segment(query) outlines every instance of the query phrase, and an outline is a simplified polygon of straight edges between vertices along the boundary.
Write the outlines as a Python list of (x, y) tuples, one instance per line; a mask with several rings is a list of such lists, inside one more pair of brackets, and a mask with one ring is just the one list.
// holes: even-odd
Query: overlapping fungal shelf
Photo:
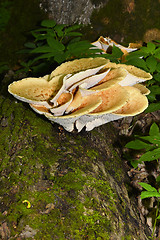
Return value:
[(148, 101), (146, 96), (150, 91), (143, 85), (140, 83), (153, 78), (150, 74), (133, 66), (128, 66), (124, 64), (118, 64), (112, 63), (108, 60), (102, 57), (98, 57), (96, 58), (86, 58), (70, 61), (62, 64), (58, 67), (49, 75), (38, 78), (27, 78), (14, 82), (8, 86), (8, 90), (13, 96), (20, 100), (28, 103), (33, 110), (40, 114), (42, 114), (50, 120), (59, 124), (64, 127), (67, 131), (71, 132), (75, 129), (79, 132), (85, 127), (86, 131), (92, 130), (93, 128), (114, 120), (128, 116), (134, 116), (144, 111), (148, 105)]

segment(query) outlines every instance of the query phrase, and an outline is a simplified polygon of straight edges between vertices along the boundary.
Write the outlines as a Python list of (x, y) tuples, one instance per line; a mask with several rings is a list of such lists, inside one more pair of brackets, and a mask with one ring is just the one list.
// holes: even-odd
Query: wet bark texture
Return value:
[(104, 6), (108, 1), (108, 0), (101, 1), (83, 0), (78, 1), (72, 0), (58, 0), (60, 1), (54, 0), (41, 0), (40, 7), (46, 11), (51, 19), (52, 17), (57, 23), (62, 24), (71, 24), (76, 23), (89, 24), (90, 22), (90, 18), (93, 11), (94, 10)]
[(1, 172), (0, 179), (0, 195), (1, 199), (0, 210), (1, 221), (0, 234), (2, 239), (41, 239), (48, 240), (52, 239), (87, 240), (95, 239), (114, 240), (128, 239), (135, 240), (145, 240), (150, 234), (149, 230), (141, 222), (137, 207), (137, 203), (135, 199), (130, 200), (128, 191), (132, 191), (129, 186), (129, 181), (118, 146), (118, 141), (116, 131), (111, 124), (107, 124), (96, 129), (90, 132), (72, 133), (67, 132), (57, 125), (53, 125), (46, 119), (36, 114), (24, 103), (15, 100), (12, 96), (8, 95), (6, 89), (7, 81), (14, 81), (7, 78), (2, 83), (3, 88), (0, 97), (0, 168)]

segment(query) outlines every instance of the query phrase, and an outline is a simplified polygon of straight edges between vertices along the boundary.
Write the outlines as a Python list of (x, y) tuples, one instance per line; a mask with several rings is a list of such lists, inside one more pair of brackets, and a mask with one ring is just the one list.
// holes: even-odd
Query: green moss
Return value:
[(87, 153), (86, 153), (88, 157), (92, 160), (94, 160), (99, 156), (98, 151), (96, 151), (93, 149), (88, 150), (87, 148)]
[[(0, 167), (1, 174), (0, 181), (1, 186), (0, 193), (3, 197), (2, 201), (5, 207), (0, 212), (7, 211), (7, 215), (1, 215), (2, 220), (7, 221), (10, 227), (11, 237), (21, 233), (25, 226), (28, 225), (33, 229), (37, 229), (37, 233), (33, 239), (78, 239), (82, 240), (89, 239), (110, 239), (110, 233), (116, 231), (115, 227), (111, 223), (113, 218), (121, 212), (123, 213), (127, 210), (124, 199), (118, 196), (108, 180), (108, 176), (105, 170), (110, 171), (116, 171), (116, 164), (119, 160), (117, 153), (111, 153), (112, 157), (107, 155), (108, 151), (106, 147), (102, 145), (98, 153), (96, 141), (94, 146), (94, 138), (100, 140), (102, 135), (97, 131), (93, 132), (93, 139), (90, 140), (90, 135), (82, 134), (76, 135), (58, 131), (57, 125), (54, 126), (48, 121), (42, 117), (39, 117), (23, 103), (16, 103), (8, 99), (4, 100), (0, 97), (0, 102), (4, 101), (4, 105), (1, 110), (1, 115), (5, 119), (3, 127), (0, 127), (0, 133), (2, 137), (0, 141), (0, 153), (3, 160)], [(31, 204), (30, 209), (22, 202), (27, 199)], [(54, 209), (47, 209), (47, 204), (52, 204)], [(90, 145), (92, 140), (92, 148), (87, 147), (88, 151), (86, 151), (86, 144)], [(117, 205), (120, 198), (121, 198), (121, 204)], [(16, 228), (12, 227), (16, 224)], [(104, 142), (104, 136), (102, 136)]]

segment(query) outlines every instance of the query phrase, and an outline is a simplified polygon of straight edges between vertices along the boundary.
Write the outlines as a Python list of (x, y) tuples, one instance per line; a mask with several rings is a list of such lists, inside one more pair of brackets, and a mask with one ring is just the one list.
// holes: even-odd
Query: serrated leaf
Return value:
[(146, 60), (147, 67), (148, 67), (151, 73), (153, 73), (156, 69), (157, 65), (157, 61), (153, 56), (149, 56)]
[(148, 70), (146, 63), (143, 59), (139, 58), (135, 58), (137, 59), (133, 58), (133, 59), (131, 59), (124, 64), (131, 65), (144, 69), (145, 71), (149, 71)]
[(151, 197), (160, 197), (160, 193), (156, 192), (152, 192), (151, 190), (151, 192), (147, 191), (143, 191), (140, 196), (141, 196), (141, 199), (143, 199)]
[(160, 110), (160, 103), (151, 103), (145, 111), (145, 113), (149, 113)]
[(53, 20), (46, 19), (48, 20), (44, 20), (41, 22), (41, 26), (52, 28), (56, 25), (56, 22)]
[(147, 145), (151, 146), (150, 145), (140, 140), (133, 140), (135, 141), (131, 141), (125, 145), (126, 148), (135, 149), (136, 150), (145, 149), (149, 146)]
[(149, 184), (142, 182), (137, 183), (144, 188), (146, 190), (150, 192), (157, 192), (157, 189), (153, 187)]
[(47, 40), (47, 42), (50, 47), (51, 48), (58, 51), (62, 51), (66, 48), (65, 47), (62, 43), (55, 39), (50, 37), (48, 37)]
[[(154, 122), (151, 126), (149, 131), (149, 135), (152, 136), (156, 136), (160, 135), (160, 131), (158, 125)], [(159, 140), (160, 140), (160, 139), (159, 138)]]
[(155, 149), (151, 151), (149, 151), (145, 153), (140, 157), (139, 162), (151, 161), (156, 160), (159, 158), (160, 158), (160, 148), (156, 148), (158, 149)]

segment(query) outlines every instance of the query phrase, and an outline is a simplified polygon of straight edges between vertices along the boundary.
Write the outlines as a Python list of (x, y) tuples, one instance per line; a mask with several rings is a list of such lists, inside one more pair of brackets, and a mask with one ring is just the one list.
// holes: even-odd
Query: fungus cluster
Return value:
[(34, 111), (45, 116), (50, 120), (63, 126), (67, 131), (71, 132), (76, 128), (80, 132), (85, 126), (87, 131), (93, 130), (93, 128), (114, 120), (128, 116), (133, 116), (142, 112), (148, 107), (148, 102), (146, 95), (150, 92), (145, 86), (140, 83), (153, 78), (150, 74), (133, 66), (112, 63), (107, 59), (100, 57), (94, 58), (85, 58), (71, 61), (62, 64), (58, 67), (49, 75), (38, 78), (27, 78), (11, 83), (8, 89), (11, 94), (19, 100), (27, 102)]
[(126, 55), (131, 52), (134, 51), (135, 51), (142, 46), (141, 44), (137, 43), (129, 43), (129, 46), (127, 47), (125, 47), (119, 44), (113, 40), (109, 37), (105, 37), (105, 39), (102, 35), (98, 40), (92, 43), (92, 45), (96, 46), (98, 49), (102, 49), (104, 51), (101, 53), (110, 53), (110, 50), (111, 52), (113, 46), (115, 46), (119, 48), (124, 54), (125, 55)]

